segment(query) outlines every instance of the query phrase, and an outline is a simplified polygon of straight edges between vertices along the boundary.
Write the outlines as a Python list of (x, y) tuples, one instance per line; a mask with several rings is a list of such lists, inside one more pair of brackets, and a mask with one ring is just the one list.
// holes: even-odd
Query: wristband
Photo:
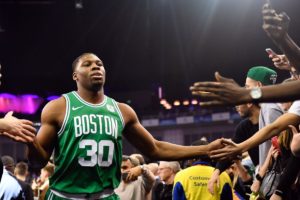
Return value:
[(263, 180), (263, 177), (262, 177), (258, 174), (257, 173), (255, 177), (257, 181), (258, 180), (260, 182), (264, 181)]
[(275, 194), (281, 197), (283, 197), (283, 192), (279, 190), (276, 189), (274, 193)]
[(141, 165), (138, 167), (140, 167), (143, 175), (147, 173), (147, 167), (146, 169), (145, 165)]

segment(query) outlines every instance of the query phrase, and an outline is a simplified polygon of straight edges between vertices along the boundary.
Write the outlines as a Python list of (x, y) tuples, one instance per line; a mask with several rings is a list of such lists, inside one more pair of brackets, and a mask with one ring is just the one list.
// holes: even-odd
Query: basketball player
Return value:
[(29, 157), (30, 161), (36, 164), (45, 165), (54, 149), (54, 155), (55, 171), (53, 175), (50, 179), (50, 188), (45, 199), (105, 199), (110, 200), (119, 199), (113, 190), (119, 185), (120, 179), (120, 171), (122, 159), (122, 136), (124, 136), (144, 154), (153, 159), (164, 160), (176, 160), (193, 157), (200, 155), (207, 154), (211, 149), (215, 149), (223, 146), (219, 140), (213, 142), (206, 146), (194, 147), (196, 146), (181, 146), (155, 140), (147, 130), (141, 125), (135, 112), (131, 107), (123, 103), (119, 103), (104, 94), (104, 85), (106, 77), (105, 69), (103, 63), (95, 54), (89, 53), (84, 53), (73, 62), (73, 79), (77, 85), (77, 90), (66, 94), (59, 98), (48, 103), (45, 107), (42, 112), (40, 129), (33, 143), (29, 143)]

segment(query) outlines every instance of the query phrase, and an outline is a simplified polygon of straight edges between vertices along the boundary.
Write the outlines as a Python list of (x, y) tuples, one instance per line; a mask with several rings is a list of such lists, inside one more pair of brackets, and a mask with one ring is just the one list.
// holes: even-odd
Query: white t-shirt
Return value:
[(15, 178), (10, 174), (9, 173), (5, 168), (3, 171), (2, 179), (0, 185), (0, 199), (15, 199), (18, 197), (20, 197), (22, 191), (21, 187), (16, 178)]
[(296, 100), (298, 101), (294, 101), (292, 105), (288, 111), (288, 113), (296, 114), (294, 115), (300, 116), (300, 100)]

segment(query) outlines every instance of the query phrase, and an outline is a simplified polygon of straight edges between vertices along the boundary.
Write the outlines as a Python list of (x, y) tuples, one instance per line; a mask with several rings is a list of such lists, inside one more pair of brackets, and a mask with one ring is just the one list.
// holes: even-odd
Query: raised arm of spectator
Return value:
[(245, 141), (239, 144), (236, 144), (230, 140), (225, 140), (224, 138), (222, 143), (227, 144), (224, 148), (216, 150), (211, 151), (211, 158), (216, 159), (231, 159), (244, 152), (254, 147), (276, 135), (277, 135), (282, 131), (286, 129), (290, 125), (296, 125), (298, 124), (300, 120), (300, 116), (297, 115), (293, 113), (285, 113), (274, 121), (273, 123), (268, 125), (261, 129), (257, 132), (251, 137)]
[[(255, 176), (260, 178), (256, 178), (251, 186), (251, 191), (255, 193), (257, 193), (259, 191), (261, 184), (261, 182), (266, 173), (272, 162), (272, 153), (273, 155), (275, 150), (276, 151), (272, 145), (269, 150), (268, 154), (264, 163), (259, 169), (257, 175)], [(278, 149), (277, 152), (278, 154)]]
[(290, 72), (291, 76), (291, 78), (296, 79), (294, 80), (299, 79), (299, 73), (294, 66), (292, 66), (290, 62), (286, 56), (287, 55), (283, 55), (285, 54), (280, 55), (274, 52), (272, 49), (269, 48), (265, 50), (268, 52), (270, 60), (271, 58), (275, 67), (281, 70), (286, 70)]
[(202, 106), (213, 106), (236, 105), (252, 102), (284, 102), (293, 100), (300, 99), (300, 80), (289, 82), (282, 84), (261, 87), (262, 97), (255, 99), (253, 99), (250, 94), (252, 89), (247, 89), (238, 85), (231, 79), (226, 78), (222, 76), (216, 71), (215, 76), (217, 81), (213, 82), (197, 82), (193, 84), (190, 88), (192, 94), (200, 97), (202, 102), (201, 103)]
[(288, 30), (290, 21), (290, 19), (285, 12), (279, 14), (272, 8), (271, 8), (270, 4), (265, 4), (263, 7), (262, 11), (263, 17), (263, 28), (267, 34), (277, 46), (277, 47), (281, 49), (287, 57), (293, 66), (297, 68), (299, 72), (300, 66), (300, 49), (298, 46), (292, 39), (288, 34)]
[(19, 119), (13, 116), (13, 112), (11, 111), (6, 114), (4, 118), (0, 119), (0, 135), (8, 137), (18, 142), (24, 142), (24, 143), (28, 142), (32, 142), (35, 136), (36, 130), (33, 126), (33, 124), (31, 121), (23, 119)]
[(148, 165), (139, 165), (141, 166), (137, 166), (130, 169), (128, 171), (127, 182), (135, 180), (140, 176), (141, 176), (143, 180), (143, 187), (144, 187), (146, 192), (148, 193), (151, 190), (155, 180), (155, 176), (154, 175), (151, 171), (147, 166)]

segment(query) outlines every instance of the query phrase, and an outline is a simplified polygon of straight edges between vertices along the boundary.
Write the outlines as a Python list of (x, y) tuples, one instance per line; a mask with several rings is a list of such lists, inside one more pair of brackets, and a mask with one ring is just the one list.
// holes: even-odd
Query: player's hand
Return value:
[(213, 173), (208, 182), (208, 191), (213, 195), (214, 195), (215, 189), (215, 184), (218, 189), (220, 186), (220, 171), (219, 169), (215, 169)]
[(207, 151), (211, 152), (213, 150), (219, 149), (224, 147), (223, 140), (221, 139), (217, 139), (212, 142), (208, 144), (208, 145), (209, 150)]
[(9, 112), (8, 112), (2, 120), (1, 135), (8, 137), (16, 141), (21, 142), (27, 143), (33, 141), (36, 134), (36, 130), (33, 126), (33, 124), (31, 121), (23, 119), (17, 119), (16, 117), (12, 116), (13, 112), (11, 111)]
[(233, 142), (232, 140), (228, 139), (222, 139), (222, 144), (225, 146), (223, 147), (224, 148), (218, 149), (211, 151), (210, 155), (211, 159), (222, 160), (231, 160), (235, 159), (238, 155), (242, 154), (242, 150), (239, 145)]
[(236, 105), (244, 103), (245, 103), (252, 100), (247, 89), (241, 87), (232, 79), (226, 78), (222, 76), (217, 72), (215, 74), (216, 82), (197, 82), (193, 84), (194, 85), (190, 87), (192, 94), (200, 97), (202, 102), (201, 101), (200, 105), (205, 106), (217, 106), (232, 105)]

